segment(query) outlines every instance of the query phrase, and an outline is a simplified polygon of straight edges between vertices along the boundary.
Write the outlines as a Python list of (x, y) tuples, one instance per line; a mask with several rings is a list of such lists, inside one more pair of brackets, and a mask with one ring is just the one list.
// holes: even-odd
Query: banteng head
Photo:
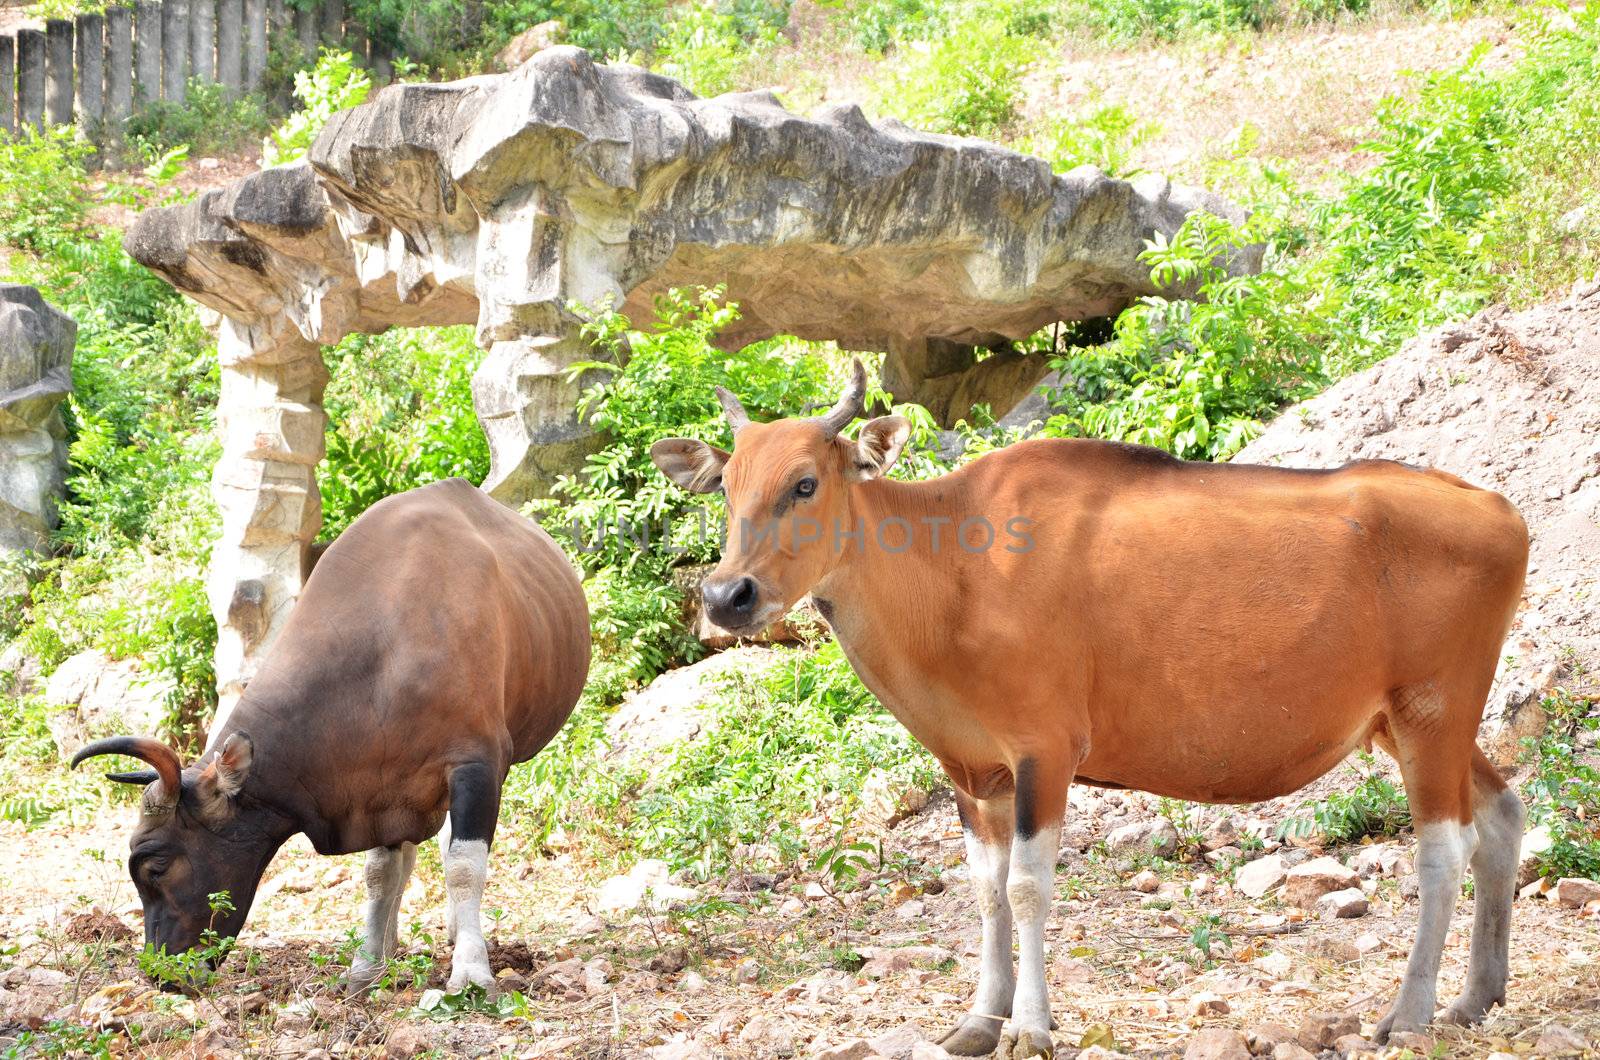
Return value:
[(670, 438), (655, 443), (650, 454), (658, 467), (679, 486), (698, 493), (724, 492), (729, 514), (728, 538), (722, 561), (702, 588), (707, 615), (717, 624), (738, 634), (753, 634), (779, 618), (832, 569), (844, 552), (862, 539), (850, 536), (861, 529), (852, 513), (851, 490), (860, 483), (882, 476), (896, 461), (909, 434), (909, 422), (900, 416), (881, 417), (864, 424), (854, 442), (839, 433), (862, 413), (866, 387), (865, 370), (857, 360), (850, 383), (838, 403), (822, 417), (752, 423), (736, 397), (719, 387), (717, 395), (735, 432), (733, 454), (694, 439)]
[[(130, 872), (143, 906), (146, 942), (174, 954), (195, 947), (208, 927), (224, 938), (238, 935), (266, 867), (284, 838), (281, 816), (241, 795), (252, 768), (253, 746), (248, 735), (238, 732), (229, 735), (215, 754), (184, 769), (175, 751), (155, 739), (119, 737), (90, 742), (72, 758), (72, 767), (93, 756), (115, 754), (141, 759), (154, 768), (146, 771), (107, 774), (108, 779), (145, 786), (140, 819), (131, 840)], [(211, 896), (226, 891), (233, 910), (213, 913)]]

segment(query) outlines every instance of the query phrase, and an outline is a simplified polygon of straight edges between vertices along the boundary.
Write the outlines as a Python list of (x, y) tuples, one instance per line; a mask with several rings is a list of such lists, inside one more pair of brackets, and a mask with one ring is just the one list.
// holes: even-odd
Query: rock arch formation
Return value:
[(743, 314), (729, 347), (782, 333), (888, 352), (884, 379), (896, 396), (925, 402), (946, 420), (966, 413), (978, 398), (1005, 410), (1044, 374), (1040, 360), (1007, 353), (976, 360), (973, 348), (1025, 337), (1048, 323), (1109, 315), (1153, 288), (1136, 256), (1153, 233), (1171, 235), (1192, 209), (1237, 213), (1218, 197), (1152, 176), (1129, 184), (1088, 167), (1058, 176), (1045, 163), (978, 140), (918, 133), (895, 121), (870, 123), (856, 106), (834, 106), (809, 119), (791, 113), (766, 91), (700, 99), (673, 81), (628, 65), (598, 65), (580, 48), (550, 47), (510, 73), (441, 84), (396, 84), (330, 122), (303, 163), (262, 171), (181, 206), (146, 211), (126, 237), (128, 252), (217, 315), (225, 450), (214, 481), (225, 524), (209, 588), (221, 630), (217, 668), (225, 705), (235, 697), (299, 591), (309, 544), (321, 522), (315, 468), (324, 453), (320, 345), (394, 326), (473, 323), (486, 356), (474, 379), (475, 409), (491, 444), (493, 467), (484, 489), (509, 502), (533, 495), (584, 454), (590, 439), (573, 414), (577, 387), (561, 370), (589, 355), (570, 304), (612, 303), (643, 320), (654, 295), (670, 286), (724, 283)]

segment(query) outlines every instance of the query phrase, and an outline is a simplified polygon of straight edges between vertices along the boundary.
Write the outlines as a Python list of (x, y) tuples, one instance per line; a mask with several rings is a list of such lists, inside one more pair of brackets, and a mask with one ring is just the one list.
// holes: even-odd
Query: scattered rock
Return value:
[(877, 1055), (869, 1042), (864, 1039), (856, 1038), (834, 1046), (823, 1046), (813, 1053), (813, 1060), (866, 1060)]
[(1106, 839), (1107, 850), (1114, 854), (1154, 854), (1165, 857), (1176, 852), (1179, 840), (1175, 826), (1163, 816), (1127, 824), (1110, 831)]
[(1287, 875), (1287, 868), (1282, 857), (1278, 855), (1267, 855), (1240, 867), (1235, 874), (1235, 889), (1249, 898), (1258, 899), (1262, 897), (1269, 891), (1283, 883)]
[(1554, 842), (1547, 825), (1538, 825), (1527, 830), (1523, 835), (1520, 846), (1517, 885), (1521, 889), (1538, 879), (1541, 862), (1541, 856), (1549, 850)]
[(564, 24), (559, 20), (552, 19), (536, 24), (513, 37), (495, 57), (503, 70), (513, 70), (541, 50), (561, 43), (566, 34)]
[(1403, 899), (1414, 900), (1420, 896), (1420, 877), (1415, 873), (1410, 873), (1401, 877), (1398, 887), (1398, 893)]
[(1339, 963), (1350, 963), (1360, 959), (1362, 952), (1356, 945), (1342, 940), (1330, 938), (1315, 938), (1306, 943), (1305, 951), (1309, 956), (1319, 957)]
[(1315, 904), (1318, 915), (1325, 920), (1358, 918), (1366, 915), (1369, 907), (1365, 894), (1358, 888), (1349, 888), (1324, 894), (1316, 899)]
[(699, 896), (695, 889), (670, 882), (669, 870), (664, 862), (652, 858), (638, 862), (627, 875), (610, 877), (596, 891), (595, 906), (602, 914), (628, 912), (646, 905), (653, 911), (660, 912), (675, 904), (693, 900)]
[(1296, 1032), (1287, 1026), (1270, 1021), (1253, 1027), (1246, 1032), (1247, 1042), (1254, 1053), (1268, 1053), (1280, 1043), (1293, 1042), (1296, 1037)]
[(1317, 1055), (1294, 1042), (1282, 1042), (1275, 1045), (1272, 1051), (1273, 1060), (1317, 1060)]
[(1251, 1055), (1244, 1034), (1236, 1030), (1221, 1028), (1208, 1028), (1202, 1030), (1191, 1039), (1184, 1053), (1184, 1060), (1250, 1060)]
[(660, 1045), (645, 1049), (644, 1053), (651, 1060), (714, 1060), (714, 1055), (708, 1047), (686, 1033), (675, 1037)]
[(1192, 996), (1188, 1003), (1188, 1014), (1192, 1017), (1201, 1017), (1228, 1014), (1231, 1010), (1227, 1001), (1214, 992), (1202, 991)]
[(1568, 1056), (1581, 1054), (1589, 1047), (1586, 1039), (1569, 1028), (1560, 1024), (1552, 1024), (1544, 1028), (1534, 1046), (1534, 1053), (1548, 1057)]
[(1317, 1052), (1334, 1047), (1335, 1042), (1345, 1036), (1358, 1035), (1360, 1031), (1360, 1020), (1353, 1014), (1323, 1012), (1309, 1014), (1302, 1021), (1296, 1035), (1297, 1043), (1309, 1051)]
[(1332, 1045), (1340, 1057), (1345, 1058), (1353, 1057), (1376, 1053), (1377, 1048), (1374, 1043), (1364, 1038), (1358, 1032), (1339, 1036)]
[(738, 1035), (738, 1042), (762, 1056), (790, 1057), (796, 1054), (795, 1037), (786, 1024), (774, 1017), (758, 1013), (750, 1019)]
[(870, 772), (863, 784), (861, 792), (861, 811), (864, 820), (870, 823), (891, 827), (920, 812), (929, 804), (929, 792), (894, 776), (883, 770), (876, 769)]
[(414, 1024), (402, 1023), (395, 1027), (389, 1034), (385, 1041), (384, 1054), (388, 1060), (408, 1060), (432, 1048), (430, 1037), (424, 1028)]
[(1600, 882), (1583, 878), (1568, 878), (1560, 878), (1555, 884), (1550, 896), (1558, 905), (1565, 908), (1581, 909), (1591, 901), (1600, 901)]
[(688, 965), (689, 956), (686, 947), (669, 947), (652, 956), (645, 964), (646, 970), (666, 974), (672, 974), (682, 970)]
[(942, 947), (930, 946), (908, 946), (904, 947), (864, 947), (859, 951), (865, 962), (860, 971), (861, 976), (871, 979), (878, 979), (907, 970), (917, 965), (931, 966), (941, 964), (954, 958), (952, 952)]
[(948, 1060), (952, 1056), (943, 1047), (936, 1043), (927, 1041), (922, 1041), (915, 1044), (910, 1055), (910, 1060)]
[(1364, 956), (1382, 948), (1385, 944), (1382, 937), (1374, 933), (1368, 932), (1357, 937), (1352, 945), (1359, 956)]
[(1391, 844), (1373, 844), (1358, 851), (1351, 859), (1350, 868), (1359, 876), (1366, 878), (1394, 874), (1403, 858), (1402, 850)]
[(1211, 825), (1204, 833), (1201, 844), (1203, 850), (1208, 852), (1238, 845), (1240, 833), (1232, 815), (1224, 815)]
[(1386, 1044), (1391, 1047), (1410, 1050), (1416, 1057), (1427, 1057), (1431, 1055), (1436, 1045), (1435, 1039), (1426, 1034), (1414, 1032), (1396, 1031), (1390, 1034)]
[(925, 1040), (925, 1035), (916, 1023), (908, 1023), (870, 1039), (869, 1044), (875, 1053), (891, 1060), (911, 1060), (916, 1046)]
[(1290, 869), (1285, 882), (1282, 898), (1287, 904), (1309, 909), (1325, 894), (1360, 887), (1357, 874), (1332, 857), (1320, 857)]
[(591, 994), (603, 992), (607, 985), (615, 979), (615, 972), (611, 962), (604, 957), (596, 957), (584, 963), (582, 970), (582, 980), (586, 991)]
[(1137, 892), (1149, 894), (1155, 892), (1160, 885), (1159, 877), (1152, 871), (1147, 869), (1140, 872), (1133, 877), (1129, 884), (1130, 888)]
[(776, 648), (741, 646), (717, 653), (694, 663), (664, 672), (643, 688), (627, 695), (605, 724), (610, 757), (646, 763), (666, 749), (703, 735), (716, 720), (715, 712), (704, 709), (720, 688), (740, 675), (760, 674), (790, 656)]
[(761, 978), (761, 968), (759, 962), (752, 958), (744, 958), (737, 962), (732, 969), (731, 977), (735, 983), (744, 984), (756, 984)]

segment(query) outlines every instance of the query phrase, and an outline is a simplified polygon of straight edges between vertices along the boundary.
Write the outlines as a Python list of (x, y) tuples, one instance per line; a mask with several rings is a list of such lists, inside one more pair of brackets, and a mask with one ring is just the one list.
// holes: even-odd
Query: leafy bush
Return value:
[(70, 127), (57, 127), (42, 133), (26, 126), (13, 137), (0, 132), (0, 197), (8, 206), (0, 215), (0, 245), (26, 251), (42, 251), (72, 237), (76, 229), (83, 224), (89, 206), (84, 190), (84, 161), (90, 150), (89, 145), (76, 142)]
[(377, 336), (353, 335), (325, 352), (331, 378), (324, 399), (329, 418), (328, 461), (319, 476), (324, 511), (323, 540), (331, 540), (372, 504), (395, 493), (454, 476), (478, 482), (487, 476), (489, 465), (488, 445), (472, 409), (471, 376), (481, 356), (470, 327), (400, 329)]
[(1097, 108), (1084, 117), (1056, 116), (1045, 119), (1038, 128), (1016, 144), (1016, 150), (1045, 159), (1056, 172), (1066, 172), (1086, 164), (1094, 165), (1111, 176), (1126, 178), (1136, 175), (1140, 171), (1132, 165), (1134, 153), (1159, 133), (1159, 127), (1139, 119), (1121, 105), (1110, 105)]
[(230, 98), (222, 85), (192, 79), (187, 86), (184, 101), (147, 101), (134, 111), (124, 125), (124, 136), (139, 155), (150, 161), (181, 145), (187, 145), (197, 154), (226, 153), (267, 132), (269, 125), (267, 106), (261, 96), (253, 94)]
[(1014, 3), (967, 9), (933, 39), (903, 41), (872, 88), (879, 109), (915, 127), (935, 132), (977, 136), (994, 136), (1016, 122), (1022, 78), (1044, 49), (1040, 38), (1017, 30), (1017, 26), (1035, 27), (1034, 21), (1021, 16), (1027, 11)]
[(1108, 37), (1126, 39), (1148, 37), (1171, 39), (1196, 30), (1212, 32), (1262, 28), (1275, 12), (1274, 0), (1088, 0), (1088, 21)]
[(655, 330), (639, 332), (620, 313), (602, 309), (584, 329), (597, 348), (626, 366), (604, 360), (575, 364), (574, 375), (592, 373), (596, 383), (586, 388), (578, 410), (608, 439), (605, 448), (589, 457), (581, 473), (562, 477), (553, 488), (554, 497), (528, 507), (591, 577), (588, 587), (596, 637), (596, 661), (590, 680), (600, 699), (613, 701), (625, 688), (654, 675), (674, 658), (693, 655), (699, 647), (684, 631), (678, 615), (679, 595), (668, 585), (668, 570), (683, 559), (709, 561), (717, 555), (716, 531), (723, 517), (720, 497), (692, 497), (666, 480), (649, 460), (649, 447), (664, 435), (695, 437), (728, 448), (732, 436), (712, 389), (719, 384), (739, 394), (753, 416), (791, 414), (828, 392), (827, 366), (806, 353), (791, 359), (780, 342), (759, 343), (736, 354), (716, 350), (712, 339), (737, 319), (737, 308), (720, 302), (720, 291), (672, 291), (657, 300)]
[(1550, 878), (1573, 877), (1600, 879), (1600, 772), (1583, 746), (1586, 741), (1592, 748), (1600, 728), (1600, 715), (1591, 712), (1595, 702), (1578, 697), (1566, 689), (1557, 689), (1541, 703), (1549, 721), (1541, 738), (1524, 740), (1524, 758), (1534, 765), (1534, 773), (1524, 786), (1531, 824), (1548, 829), (1552, 844), (1539, 858), (1539, 874)]
[(293, 94), (302, 106), (269, 135), (263, 146), (263, 165), (273, 166), (295, 161), (304, 157), (316, 137), (335, 113), (364, 102), (372, 86), (369, 77), (355, 62), (350, 52), (336, 49), (322, 49), (313, 69), (295, 73)]

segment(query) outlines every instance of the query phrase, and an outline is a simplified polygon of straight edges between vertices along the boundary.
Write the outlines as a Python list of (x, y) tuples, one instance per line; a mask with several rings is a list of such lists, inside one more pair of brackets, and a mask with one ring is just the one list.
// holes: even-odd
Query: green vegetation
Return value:
[(1529, 827), (1543, 827), (1550, 833), (1551, 845), (1539, 857), (1539, 873), (1548, 878), (1577, 877), (1600, 879), (1600, 770), (1583, 748), (1585, 736), (1591, 749), (1600, 730), (1600, 715), (1593, 714), (1594, 701), (1577, 696), (1565, 689), (1557, 689), (1541, 703), (1549, 721), (1543, 736), (1525, 741), (1524, 757), (1535, 769), (1522, 791), (1529, 805)]
[(295, 72), (293, 94), (301, 105), (269, 137), (263, 146), (263, 165), (283, 164), (303, 158), (314, 140), (335, 112), (355, 106), (364, 101), (372, 86), (370, 78), (355, 62), (351, 52), (323, 48), (312, 69)]
[(1334, 793), (1324, 800), (1309, 800), (1301, 808), (1311, 810), (1310, 817), (1287, 818), (1279, 828), (1279, 837), (1316, 834), (1329, 844), (1353, 843), (1367, 836), (1393, 836), (1410, 825), (1410, 812), (1405, 793), (1377, 770), (1377, 762), (1369, 752), (1357, 752), (1361, 767), (1355, 771), (1360, 780), (1351, 790)]

